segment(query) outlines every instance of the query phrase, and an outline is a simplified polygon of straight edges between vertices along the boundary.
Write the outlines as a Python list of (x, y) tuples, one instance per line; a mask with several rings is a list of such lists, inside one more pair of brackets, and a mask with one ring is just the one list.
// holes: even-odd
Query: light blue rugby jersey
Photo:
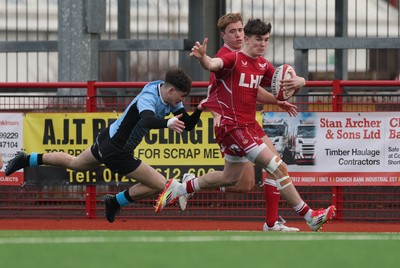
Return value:
[(143, 138), (151, 129), (143, 126), (143, 121), (140, 120), (140, 113), (145, 110), (150, 110), (154, 112), (156, 117), (163, 119), (171, 113), (173, 113), (184, 107), (182, 101), (175, 106), (173, 106), (164, 102), (161, 97), (160, 86), (165, 82), (158, 80), (149, 83), (143, 88), (139, 95), (134, 98), (122, 115), (115, 122), (110, 125), (109, 130), (110, 139), (114, 142), (112, 143), (121, 149), (130, 151), (136, 148)]

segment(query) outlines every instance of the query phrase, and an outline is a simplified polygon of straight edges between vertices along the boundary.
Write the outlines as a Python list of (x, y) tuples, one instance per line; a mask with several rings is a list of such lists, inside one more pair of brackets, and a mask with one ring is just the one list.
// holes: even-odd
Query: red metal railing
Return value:
[[(308, 202), (312, 202), (316, 206), (325, 206), (324, 200), (335, 204), (338, 208), (338, 218), (348, 220), (377, 220), (400, 221), (400, 191), (395, 187), (345, 187), (334, 186), (330, 187), (297, 187)], [(292, 100), (298, 105), (301, 111), (327, 112), (356, 111), (396, 111), (400, 111), (400, 92), (384, 95), (377, 92), (358, 94), (344, 94), (346, 88), (363, 87), (400, 87), (400, 81), (349, 81), (336, 80), (332, 81), (307, 81), (306, 87), (311, 89), (318, 88), (325, 88), (324, 94), (300, 95)], [(262, 194), (257, 187), (253, 192), (246, 194), (231, 194), (227, 195), (211, 192), (199, 193), (191, 203), (192, 209), (182, 215), (167, 209), (163, 216), (173, 218), (224, 218), (232, 212), (243, 210), (242, 214), (238, 213), (238, 218), (263, 218), (264, 208)], [(71, 208), (54, 196), (59, 194), (57, 190), (53, 192), (43, 188), (30, 190), (8, 186), (0, 188), (0, 218), (13, 216), (26, 217), (59, 217)], [(148, 82), (103, 82), (89, 81), (87, 82), (32, 83), (0, 83), (0, 88), (33, 88), (37, 89), (62, 88), (81, 88), (87, 92), (81, 96), (85, 101), (83, 107), (75, 107), (71, 110), (91, 112), (102, 111), (104, 107), (100, 108), (99, 99), (103, 100), (103, 106), (111, 105), (122, 111), (126, 105), (115, 100), (117, 96), (106, 96), (98, 94), (99, 89), (114, 88), (141, 88)], [(99, 196), (107, 192), (118, 192), (121, 187), (99, 187), (88, 184), (82, 191), (68, 190), (67, 196), (72, 193), (78, 194), (73, 206), (74, 213), (66, 214), (65, 217), (81, 217), (94, 218), (102, 214), (102, 210), (99, 206), (101, 201)], [(0, 108), (2, 112), (11, 110), (15, 111), (53, 112), (58, 110), (57, 101), (52, 109), (43, 109), (30, 105), (29, 109), (21, 103), (12, 109), (8, 106), (14, 97), (16, 100), (20, 96), (7, 94), (1, 96)], [(153, 198), (139, 203), (132, 209), (128, 208), (125, 217), (133, 215), (137, 217), (153, 217), (152, 210)], [(193, 96), (188, 103), (196, 103), (202, 98), (208, 83), (195, 81), (193, 85)], [(281, 209), (287, 218), (296, 218), (285, 202), (281, 202)], [(53, 208), (61, 205), (60, 214), (54, 215), (36, 212), (40, 210), (58, 210)], [(377, 216), (370, 212), (374, 209), (382, 209), (382, 216)], [(34, 203), (28, 208), (35, 211), (28, 214), (22, 214), (29, 209), (24, 207), (27, 203)], [(387, 200), (373, 199), (377, 196), (390, 196)], [(83, 203), (84, 205), (84, 215), (80, 214)], [(28, 193), (32, 193), (30, 197), (23, 199)], [(390, 95), (390, 101), (383, 98)], [(44, 196), (42, 201), (36, 197)], [(108, 97), (112, 102), (104, 101)], [(51, 205), (45, 200), (52, 200)], [(49, 99), (53, 97), (40, 96)], [(21, 215), (15, 212), (21, 210)], [(61, 111), (68, 112), (68, 108)], [(50, 199), (44, 197), (51, 195)], [(372, 99), (367, 99), (369, 94)], [(376, 101), (371, 101), (374, 96)], [(68, 98), (68, 95), (60, 98)]]

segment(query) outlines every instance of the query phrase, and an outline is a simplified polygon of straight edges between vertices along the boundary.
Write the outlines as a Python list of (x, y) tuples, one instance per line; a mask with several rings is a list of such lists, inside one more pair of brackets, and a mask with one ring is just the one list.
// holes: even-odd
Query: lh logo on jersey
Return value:
[(246, 61), (241, 60), (242, 65), (243, 67), (247, 67), (248, 62)]
[(246, 73), (241, 73), (240, 75), (239, 86), (243, 87), (252, 88), (258, 88), (259, 85), (263, 76), (261, 75), (256, 75), (250, 74), (250, 76), (246, 76)]

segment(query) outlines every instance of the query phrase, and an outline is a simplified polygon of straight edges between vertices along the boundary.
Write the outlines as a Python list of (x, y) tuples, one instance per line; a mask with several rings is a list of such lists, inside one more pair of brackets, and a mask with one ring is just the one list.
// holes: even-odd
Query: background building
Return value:
[[(0, 0), (0, 82), (79, 81), (95, 80), (102, 81), (147, 81), (162, 77), (167, 67), (179, 65), (189, 72), (195, 80), (207, 80), (209, 74), (202, 70), (194, 60), (188, 57), (188, 51), (194, 42), (206, 36), (210, 38), (209, 53), (213, 54), (221, 44), (216, 25), (218, 17), (227, 12), (241, 12), (245, 20), (256, 16), (273, 24), (271, 44), (265, 55), (273, 64), (289, 63), (296, 66), (298, 72), (311, 80), (346, 79), (393, 79), (399, 72), (400, 52), (400, 24), (398, 0), (342, 0), (304, 1), (286, 0), (281, 1), (207, 0), (165, 0), (89, 0), (85, 1), (29, 0)], [(296, 40), (301, 41), (302, 48), (295, 50)], [(306, 59), (299, 57), (308, 45)]]

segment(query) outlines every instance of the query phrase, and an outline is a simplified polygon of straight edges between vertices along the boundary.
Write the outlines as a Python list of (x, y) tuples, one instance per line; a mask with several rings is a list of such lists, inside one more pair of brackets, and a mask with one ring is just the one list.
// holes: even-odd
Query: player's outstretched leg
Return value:
[[(181, 210), (181, 211), (185, 211), (187, 206), (188, 200), (194, 196), (194, 193), (189, 193), (191, 194), (186, 194), (182, 196), (180, 196), (178, 200), (179, 202), (179, 206)], [(195, 175), (194, 174), (186, 173), (183, 176), (182, 180), (182, 184), (186, 184), (189, 181), (194, 179), (195, 177)]]
[(11, 159), (6, 167), (5, 171), (5, 175), (8, 176), (22, 168), (28, 167), (29, 165), (29, 157), (25, 152), (19, 151), (13, 159)]
[(287, 171), (286, 165), (279, 156), (275, 155), (271, 160), (266, 169), (268, 172), (276, 182), (277, 189), (283, 194), (286, 199), (296, 212), (301, 216), (303, 216), (311, 230), (318, 231), (322, 226), (326, 222), (334, 217), (336, 208), (332, 205), (327, 208), (328, 209), (313, 210), (302, 200), (292, 182), (292, 180)]
[(115, 219), (115, 217), (120, 211), (121, 207), (117, 201), (114, 195), (113, 195), (108, 194), (103, 197), (103, 201), (105, 205), (105, 215), (108, 222), (113, 223)]
[(316, 210), (312, 212), (312, 218), (309, 222), (308, 220), (307, 223), (311, 230), (316, 231), (322, 229), (323, 224), (324, 224), (330, 220), (335, 216), (335, 213), (336, 209), (334, 205), (332, 205), (325, 209)]

